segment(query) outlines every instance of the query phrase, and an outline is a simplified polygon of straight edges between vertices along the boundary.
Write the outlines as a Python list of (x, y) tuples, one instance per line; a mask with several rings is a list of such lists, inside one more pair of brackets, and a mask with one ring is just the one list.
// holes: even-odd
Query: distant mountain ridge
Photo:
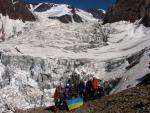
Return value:
[(101, 20), (104, 18), (104, 14), (102, 10), (98, 10), (94, 9), (93, 11), (93, 9), (86, 11), (72, 7), (66, 4), (59, 4), (47, 3), (43, 3), (35, 4), (31, 5), (23, 3), (19, 0), (0, 0), (0, 14), (4, 15), (2, 16), (7, 16), (7, 14), (10, 19), (15, 19), (13, 20), (19, 19), (23, 21), (36, 21), (36, 18), (38, 17), (35, 17), (37, 13), (41, 15), (43, 15), (50, 19), (57, 19), (63, 23), (69, 23), (76, 22), (78, 23), (86, 21), (90, 21)]
[(45, 3), (40, 3), (36, 5), (30, 5), (30, 9), (35, 13), (39, 13), (45, 15), (50, 19), (57, 19), (62, 22), (65, 23), (77, 22), (78, 23), (90, 20), (103, 19), (104, 15), (104, 12), (102, 10), (98, 10), (94, 9), (93, 11), (93, 9), (85, 11), (83, 10), (72, 7), (66, 4), (61, 4)]

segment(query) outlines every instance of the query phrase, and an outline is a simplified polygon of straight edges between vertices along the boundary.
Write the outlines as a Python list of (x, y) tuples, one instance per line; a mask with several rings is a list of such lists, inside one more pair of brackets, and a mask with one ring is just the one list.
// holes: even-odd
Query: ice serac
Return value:
[(3, 111), (8, 112), (9, 110), (14, 111), (16, 110), (14, 109), (25, 109), (42, 106), (45, 106), (45, 102), (51, 100), (49, 100), (45, 97), (50, 95), (44, 91), (49, 88), (53, 88), (52, 85), (56, 83), (56, 84), (60, 83), (61, 80), (62, 84), (69, 77), (74, 75), (75, 71), (76, 68), (85, 64), (90, 62), (88, 62), (81, 60), (66, 59), (56, 58), (48, 58), (44, 59), (44, 58), (28, 56), (20, 55), (12, 55), (6, 54), (2, 52), (1, 54), (0, 71), (0, 110)]
[(115, 89), (114, 92), (118, 92), (125, 89), (129, 86), (132, 87), (139, 83), (138, 79), (148, 72), (147, 64), (147, 60), (150, 60), (149, 56), (150, 52), (148, 48), (146, 48), (140, 53), (135, 54), (129, 57), (133, 57), (140, 62), (138, 64), (127, 70), (126, 67), (131, 65), (134, 60), (130, 62), (131, 64), (126, 64), (127, 60), (123, 58), (121, 59), (101, 61), (95, 61), (88, 59), (78, 59), (56, 58), (45, 58), (37, 57), (22, 55), (10, 55), (1, 51), (0, 74), (0, 110), (3, 111), (8, 112), (9, 110), (14, 111), (18, 108), (21, 109), (25, 109), (37, 107), (46, 105), (44, 104), (48, 101), (46, 97), (48, 93), (44, 91), (49, 88), (53, 88), (53, 84), (65, 83), (70, 77), (77, 82), (75, 78), (79, 77), (85, 80), (94, 75), (104, 80), (115, 79), (119, 77), (122, 78), (119, 84)]
[(107, 23), (111, 23), (123, 20), (134, 22), (139, 19), (142, 19), (142, 23), (146, 26), (150, 26), (150, 1), (148, 0), (117, 0), (115, 5), (111, 6), (107, 11), (106, 15), (104, 19), (104, 24)]
[(26, 6), (27, 5), (25, 5), (18, 0), (0, 0), (0, 12), (3, 16), (7, 16), (8, 14), (9, 18), (14, 19), (19, 19), (23, 21), (35, 21), (35, 19), (34, 15), (30, 12)]
[(2, 42), (6, 41), (6, 40), (11, 38), (15, 36), (16, 35), (22, 34), (21, 33), (23, 29), (24, 23), (23, 22), (19, 20), (15, 20), (11, 19), (7, 16), (2, 16), (2, 14), (0, 14), (0, 42)]

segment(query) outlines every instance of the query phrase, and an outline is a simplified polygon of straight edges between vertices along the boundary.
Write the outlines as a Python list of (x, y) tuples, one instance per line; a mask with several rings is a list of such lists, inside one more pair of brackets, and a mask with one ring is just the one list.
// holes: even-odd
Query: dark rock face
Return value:
[(101, 10), (95, 9), (90, 9), (86, 11), (92, 14), (94, 18), (99, 19), (103, 19), (105, 15)]
[(127, 58), (127, 60), (129, 64), (126, 68), (126, 70), (129, 70), (130, 69), (140, 62), (140, 60), (145, 52), (145, 49), (141, 50), (141, 51), (134, 54), (130, 57)]
[(73, 20), (78, 23), (79, 23), (83, 22), (81, 17), (77, 14), (76, 15), (75, 8), (72, 8), (72, 11), (71, 11), (73, 15)]
[(71, 23), (72, 21), (72, 17), (71, 16), (66, 14), (67, 15), (65, 15), (58, 17), (49, 17), (49, 19), (58, 19), (60, 22), (65, 23)]
[(150, 73), (149, 73), (143, 77), (141, 83), (138, 84), (138, 86), (141, 85), (145, 85), (150, 84)]
[(138, 19), (143, 18), (142, 23), (146, 26), (150, 26), (150, 0), (116, 0), (116, 5), (112, 6), (108, 9), (104, 19), (104, 24), (107, 23), (111, 23), (123, 20), (134, 22)]
[(58, 19), (60, 22), (65, 23), (72, 23), (74, 21), (78, 23), (79, 23), (83, 22), (81, 17), (80, 16), (76, 14), (74, 7), (71, 11), (72, 15), (70, 15), (66, 14), (59, 17), (49, 17), (49, 19)]
[(42, 4), (33, 11), (39, 12), (43, 12), (46, 11), (55, 5), (53, 4), (48, 4), (44, 3)]
[(7, 15), (10, 17), (8, 18), (15, 19), (19, 19), (23, 21), (35, 21), (35, 17), (34, 16), (28, 9), (25, 5), (17, 0), (13, 0), (14, 3), (12, 3), (12, 0), (0, 0), (0, 13), (5, 16)]

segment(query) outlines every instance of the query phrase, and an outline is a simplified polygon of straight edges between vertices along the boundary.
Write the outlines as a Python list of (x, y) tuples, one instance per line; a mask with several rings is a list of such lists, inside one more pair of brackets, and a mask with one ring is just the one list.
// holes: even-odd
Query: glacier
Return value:
[[(12, 20), (7, 17), (0, 15), (0, 38), (5, 32), (4, 41), (1, 41), (0, 48), (0, 112), (4, 112), (15, 111), (15, 109), (25, 109), (37, 107), (41, 106), (45, 106), (47, 100), (45, 91), (50, 85), (52, 89), (54, 84), (58, 84), (65, 83), (68, 78), (75, 76), (79, 76), (83, 79), (86, 80), (90, 77), (94, 76), (100, 79), (105, 80), (109, 80), (118, 78), (122, 78), (121, 79), (117, 86), (112, 90), (112, 94), (120, 91), (125, 89), (129, 87), (133, 87), (141, 81), (138, 80), (145, 75), (150, 72), (149, 67), (148, 69), (150, 58), (150, 29), (145, 27), (137, 22), (133, 23), (122, 21), (110, 24), (102, 25), (102, 22), (94, 21), (79, 23), (74, 23), (64, 24), (57, 20), (53, 20), (49, 19), (43, 15), (37, 15), (38, 19), (36, 22), (26, 22), (24, 23), (19, 20)], [(133, 60), (129, 61), (129, 58)], [(133, 64), (136, 62), (135, 66)]]

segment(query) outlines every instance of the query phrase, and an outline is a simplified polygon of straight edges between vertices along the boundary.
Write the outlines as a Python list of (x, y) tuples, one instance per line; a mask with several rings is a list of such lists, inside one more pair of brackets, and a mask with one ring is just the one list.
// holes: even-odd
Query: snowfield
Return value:
[[(141, 78), (145, 75), (150, 72), (148, 68), (149, 63), (150, 59), (150, 29), (136, 23), (132, 23), (123, 21), (105, 25), (101, 25), (101, 22), (94, 21), (79, 23), (75, 23), (63, 24), (57, 20), (53, 20), (49, 19), (44, 14), (39, 16), (37, 13), (38, 21), (34, 22), (29, 22), (23, 23), (18, 20), (12, 20), (7, 17), (0, 16), (0, 37), (4, 37), (0, 45), (0, 112), (4, 111), (8, 112), (9, 108), (12, 111), (17, 108), (24, 109), (36, 107), (41, 106), (45, 106), (46, 98), (40, 98), (45, 97), (44, 88), (46, 91), (48, 84), (53, 88), (51, 84), (57, 84), (64, 83), (70, 76), (80, 75), (81, 78), (85, 80), (92, 76), (105, 80), (115, 79), (118, 78), (122, 78), (118, 85), (111, 93), (115, 93), (125, 89), (128, 87), (132, 87), (139, 83)], [(53, 10), (60, 16), (60, 13), (54, 9)], [(127, 60), (131, 57), (131, 61)], [(134, 65), (132, 64), (137, 63)]]

